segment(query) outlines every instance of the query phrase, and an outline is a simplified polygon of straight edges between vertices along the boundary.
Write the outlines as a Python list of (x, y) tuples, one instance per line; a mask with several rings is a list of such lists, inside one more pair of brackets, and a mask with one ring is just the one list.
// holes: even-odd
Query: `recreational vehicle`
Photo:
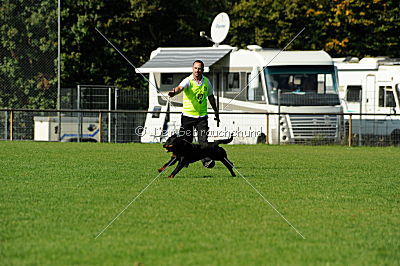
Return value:
[[(374, 141), (378, 140), (393, 144), (400, 144), (400, 116), (395, 114), (400, 114), (400, 59), (378, 58), (364, 58), (360, 60), (357, 58), (347, 57), (349, 58), (339, 58), (333, 59), (338, 70), (339, 82), (339, 93), (342, 103), (344, 113), (351, 114), (362, 113), (362, 115), (352, 115), (352, 130), (353, 134), (359, 135), (361, 140), (367, 141), (368, 140)], [(348, 122), (349, 116), (344, 116)]]
[[(342, 113), (338, 91), (337, 73), (332, 59), (325, 51), (282, 51), (270, 49), (264, 49), (255, 45), (248, 46), (248, 50), (224, 45), (213, 46), (215, 47), (159, 48), (151, 53), (150, 60), (135, 71), (149, 74), (149, 111), (168, 111), (172, 113), (148, 113), (141, 139), (142, 142), (160, 142), (171, 132), (176, 131), (180, 128), (180, 114), (182, 107), (182, 94), (168, 99), (167, 92), (177, 85), (192, 72), (192, 63), (197, 59), (203, 60), (205, 64), (204, 75), (208, 77), (214, 88), (214, 92), (220, 111), (224, 113), (220, 117), (222, 122), (218, 128), (211, 113), (209, 117), (210, 139), (225, 137), (231, 132), (235, 133), (234, 143), (243, 143), (252, 144), (266, 137), (266, 141), (271, 144), (284, 143), (298, 143), (315, 139), (333, 141), (338, 140), (340, 133), (340, 116), (335, 114)], [(280, 115), (265, 115), (271, 113)], [(257, 114), (248, 114), (252, 112)]]
[(83, 117), (80, 123), (78, 117), (62, 117), (62, 134), (59, 134), (59, 117), (55, 116), (38, 116), (34, 118), (34, 141), (50, 141), (73, 142), (99, 142), (100, 138), (99, 119), (95, 117)]

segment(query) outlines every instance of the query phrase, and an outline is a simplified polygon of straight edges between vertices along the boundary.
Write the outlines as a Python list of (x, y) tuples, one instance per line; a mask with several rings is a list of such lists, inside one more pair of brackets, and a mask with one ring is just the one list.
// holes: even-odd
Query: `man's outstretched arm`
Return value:
[(183, 91), (184, 88), (182, 86), (178, 86), (172, 89), (172, 90), (168, 92), (168, 96), (171, 97), (173, 97)]
[(219, 111), (217, 106), (216, 103), (214, 95), (210, 95), (209, 97), (208, 95), (208, 99), (210, 103), (210, 104), (213, 109), (215, 113), (215, 121), (216, 119), (218, 126), (220, 122), (219, 115)]

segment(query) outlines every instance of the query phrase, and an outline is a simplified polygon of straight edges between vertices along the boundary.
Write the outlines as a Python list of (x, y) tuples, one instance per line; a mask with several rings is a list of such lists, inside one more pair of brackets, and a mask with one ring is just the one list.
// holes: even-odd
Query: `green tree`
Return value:
[(12, 108), (20, 107), (31, 108), (55, 108), (56, 96), (56, 78), (55, 71), (57, 44), (57, 23), (55, 5), (55, 1), (46, 1), (3, 0), (0, 10), (0, 82), (1, 86), (0, 95), (0, 106)]
[(385, 56), (400, 57), (399, 35), (400, 31), (400, 6), (398, 1), (368, 0), (370, 1), (350, 0), (336, 0), (331, 2), (330, 12), (326, 12), (325, 29), (328, 34), (324, 49), (334, 56), (340, 56), (351, 55), (360, 57), (369, 56)]
[[(106, 1), (66, 0), (62, 2), (62, 87), (74, 87), (78, 84), (100, 84), (115, 85), (121, 88), (147, 91), (146, 81), (94, 30), (96, 26), (138, 67), (148, 60), (151, 52), (159, 47), (211, 46), (212, 44), (198, 35), (199, 31), (204, 30), (208, 31), (214, 16), (221, 11), (227, 12), (231, 19), (231, 29), (225, 42), (238, 47), (254, 44), (269, 48), (283, 48), (304, 26), (306, 30), (287, 48), (293, 50), (324, 49), (334, 57), (351, 55), (360, 57), (381, 55), (400, 57), (399, 41), (400, 9), (398, 1), (384, 0), (303, 0), (282, 1), (272, 0), (257, 1), (253, 0), (222, 1), (200, 0), (188, 1), (134, 0)], [(0, 9), (0, 85), (0, 107), (55, 108), (57, 91), (56, 66), (57, 36), (57, 0), (3, 0)], [(143, 100), (138, 106), (144, 107), (147, 101)]]
[(235, 4), (230, 14), (232, 19), (231, 44), (243, 47), (247, 44), (257, 44), (264, 47), (277, 48), (283, 48), (303, 27), (307, 28), (288, 49), (323, 49), (335, 57), (351, 55), (360, 57), (369, 56), (384, 56), (400, 57), (399, 35), (400, 19), (400, 7), (398, 1), (382, 0), (370, 0), (366, 1), (356, 0), (329, 0), (284, 1), (268, 0), (264, 1), (248, 0), (243, 0)]
[(271, 0), (261, 1), (252, 0), (248, 1), (242, 1), (234, 5), (233, 9), (230, 13), (232, 21), (231, 38), (232, 45), (243, 47), (249, 44), (256, 44), (266, 48), (282, 48), (287, 45), (292, 38), (305, 27), (305, 31), (296, 39), (288, 49), (321, 49), (315, 43), (312, 37), (315, 30), (312, 26), (309, 20), (306, 19), (304, 15), (307, 10), (307, 5), (313, 4), (313, 1), (279, 1)]
[(78, 84), (103, 84), (116, 85), (122, 88), (131, 89), (147, 89), (146, 82), (95, 30), (95, 26), (129, 58), (137, 68), (149, 59), (151, 51), (164, 46), (199, 46), (210, 45), (206, 40), (199, 37), (199, 31), (208, 29), (214, 15), (225, 9), (227, 5), (224, 1), (218, 2), (208, 0), (202, 1), (155, 1), (125, 0), (116, 2), (106, 1), (101, 1), (94, 3), (90, 1), (64, 1), (63, 14), (63, 36), (62, 49), (63, 58), (62, 79), (64, 86), (74, 87)]
[[(193, 1), (146, 1), (132, 0), (108, 1), (66, 0), (62, 2), (62, 45), (62, 76), (61, 81), (62, 87), (74, 87), (78, 84), (101, 84), (114, 85), (128, 89), (146, 89), (146, 81), (109, 46), (95, 30), (97, 26), (137, 67), (149, 59), (151, 51), (161, 46), (198, 46), (211, 45), (206, 40), (199, 37), (198, 31), (208, 29), (212, 19), (218, 12), (225, 10), (230, 4), (226, 1), (197, 0)], [(0, 9), (1, 54), (0, 81), (3, 88), (0, 93), (0, 106), (7, 107), (55, 108), (57, 91), (56, 86), (57, 16), (57, 0), (4, 0)]]

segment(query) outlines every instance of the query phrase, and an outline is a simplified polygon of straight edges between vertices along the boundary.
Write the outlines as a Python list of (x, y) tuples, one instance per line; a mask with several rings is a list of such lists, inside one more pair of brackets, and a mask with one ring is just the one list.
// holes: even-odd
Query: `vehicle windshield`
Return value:
[(337, 82), (334, 67), (332, 66), (274, 66), (270, 67), (266, 67), (264, 70), (266, 80), (268, 97), (270, 104), (290, 106), (313, 106), (340, 105), (340, 102), (337, 89)]

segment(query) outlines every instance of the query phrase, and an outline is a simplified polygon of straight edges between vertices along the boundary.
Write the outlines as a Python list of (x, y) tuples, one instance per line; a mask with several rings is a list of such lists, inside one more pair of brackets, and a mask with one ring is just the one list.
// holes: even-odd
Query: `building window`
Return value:
[(359, 102), (361, 101), (361, 97), (360, 93), (362, 90), (362, 86), (358, 85), (356, 86), (347, 86), (346, 100), (349, 102)]

